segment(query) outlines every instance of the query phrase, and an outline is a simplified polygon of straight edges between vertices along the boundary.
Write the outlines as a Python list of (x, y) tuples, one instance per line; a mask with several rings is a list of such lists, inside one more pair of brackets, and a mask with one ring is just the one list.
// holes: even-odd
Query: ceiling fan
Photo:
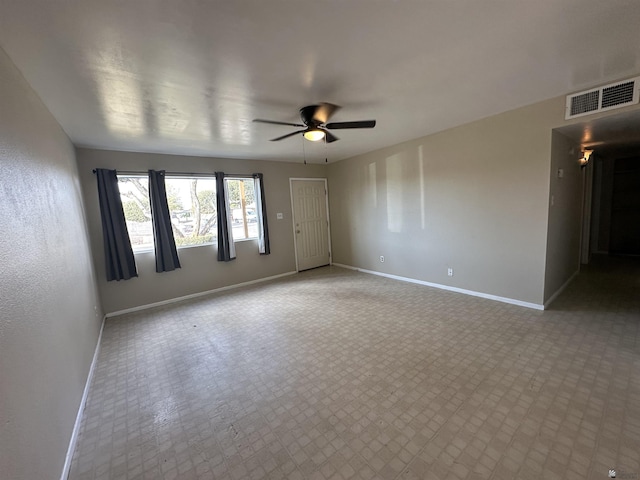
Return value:
[(253, 122), (299, 127), (303, 129), (270, 140), (273, 141), (279, 141), (298, 134), (303, 134), (305, 138), (311, 141), (316, 141), (325, 139), (326, 143), (331, 143), (339, 139), (328, 130), (367, 128), (373, 128), (376, 124), (376, 120), (371, 120), (344, 122), (337, 122), (327, 123), (331, 116), (342, 107), (328, 103), (319, 103), (321, 104), (306, 106), (300, 109), (300, 116), (303, 123), (301, 124), (260, 119), (254, 119)]

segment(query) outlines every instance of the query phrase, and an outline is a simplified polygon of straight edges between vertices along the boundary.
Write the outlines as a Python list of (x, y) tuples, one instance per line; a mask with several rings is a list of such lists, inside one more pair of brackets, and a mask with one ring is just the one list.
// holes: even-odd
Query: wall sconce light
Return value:
[(586, 148), (582, 150), (583, 156), (579, 160), (580, 166), (583, 168), (587, 166), (588, 164), (593, 151), (592, 149), (586, 149)]

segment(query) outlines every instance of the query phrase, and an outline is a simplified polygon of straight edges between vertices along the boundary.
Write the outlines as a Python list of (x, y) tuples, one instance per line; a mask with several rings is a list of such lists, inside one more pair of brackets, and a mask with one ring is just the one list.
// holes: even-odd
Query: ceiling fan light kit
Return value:
[(317, 141), (321, 140), (325, 138), (325, 134), (322, 130), (318, 129), (310, 129), (312, 130), (308, 130), (303, 133), (304, 138), (310, 141)]
[(269, 120), (259, 119), (254, 119), (253, 122), (298, 127), (303, 129), (270, 140), (273, 141), (279, 141), (301, 133), (302, 133), (305, 139), (312, 141), (318, 141), (324, 139), (326, 143), (331, 143), (339, 139), (328, 130), (335, 129), (348, 129), (373, 128), (376, 124), (376, 120), (371, 120), (344, 122), (327, 123), (331, 116), (342, 107), (328, 103), (319, 103), (321, 104), (306, 106), (300, 109), (300, 116), (303, 123), (299, 124)]

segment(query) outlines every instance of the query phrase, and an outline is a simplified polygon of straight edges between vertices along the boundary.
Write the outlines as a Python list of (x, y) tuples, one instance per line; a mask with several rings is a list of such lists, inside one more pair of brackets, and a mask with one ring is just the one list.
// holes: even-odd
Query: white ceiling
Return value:
[[(239, 0), (213, 1), (191, 0), (1, 0), (0, 5), (0, 43), (76, 145), (111, 149), (256, 159), (300, 160), (304, 152), (310, 161), (338, 160), (414, 138), (528, 104), (640, 73), (640, 1), (606, 0), (451, 0), (447, 1), (407, 0)], [(298, 123), (298, 108), (318, 102), (331, 102), (342, 106), (331, 121), (378, 119), (376, 129), (334, 131), (341, 140), (327, 146), (293, 137), (276, 143), (268, 140), (294, 130), (291, 127), (251, 123), (255, 117)]]

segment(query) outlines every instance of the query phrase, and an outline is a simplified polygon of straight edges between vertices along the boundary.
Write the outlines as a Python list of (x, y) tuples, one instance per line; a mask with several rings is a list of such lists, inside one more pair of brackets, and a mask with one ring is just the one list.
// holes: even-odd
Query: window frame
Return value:
[[(214, 175), (206, 174), (179, 174), (165, 173), (165, 184), (170, 180), (179, 179), (194, 180), (205, 180), (213, 182), (213, 197), (215, 202), (216, 188)], [(205, 247), (213, 245), (217, 246), (218, 242), (217, 233), (217, 228), (213, 228), (213, 232), (212, 241), (204, 243), (191, 244), (187, 245), (179, 245), (176, 238), (174, 238), (177, 250), (188, 248)], [(141, 254), (146, 254), (155, 252), (155, 242), (153, 238), (153, 230), (151, 230), (151, 235), (152, 241), (150, 245), (147, 243), (144, 248), (136, 248), (132, 241), (131, 232), (129, 232), (129, 240), (131, 243), (134, 255)], [(120, 178), (133, 178), (142, 179), (148, 182), (148, 176), (144, 173), (130, 172), (117, 172), (118, 184), (120, 188)], [(148, 184), (146, 185), (147, 193), (146, 201), (149, 202), (148, 193)], [(172, 218), (174, 212), (169, 208)], [(130, 222), (125, 214), (125, 221)], [(124, 199), (121, 192), (121, 196), (124, 205)], [(212, 215), (218, 216), (217, 212)], [(217, 203), (215, 206), (217, 210)], [(150, 215), (150, 206), (149, 213)]]
[[(151, 253), (155, 252), (155, 245), (153, 235), (153, 229), (151, 217), (148, 220), (151, 238), (151, 243), (145, 243), (143, 248), (136, 248), (136, 244), (133, 242), (130, 225), (131, 220), (127, 217), (127, 213), (125, 209), (125, 202), (122, 191), (120, 187), (122, 178), (135, 178), (144, 180), (146, 184), (147, 195), (145, 200), (149, 209), (149, 216), (151, 212), (149, 194), (148, 175), (141, 173), (125, 173), (115, 172), (118, 179), (118, 186), (120, 193), (122, 202), (129, 239), (134, 255)], [(143, 214), (146, 214), (143, 209)]]
[[(255, 197), (255, 188), (253, 185), (253, 194), (254, 196), (253, 207), (250, 207), (251, 204), (247, 204), (246, 195), (244, 195), (244, 181), (256, 182), (254, 176), (229, 175), (225, 175), (224, 181), (226, 190), (229, 192), (229, 181), (238, 181), (243, 188), (239, 187), (241, 197), (240, 200), (240, 209), (232, 208), (231, 204), (231, 200), (229, 200), (229, 209), (232, 213), (232, 219), (234, 210), (242, 210), (242, 224), (246, 236), (243, 238), (233, 238), (234, 243), (250, 241), (258, 241), (260, 234), (260, 224), (261, 218), (257, 211), (258, 206)], [(249, 217), (247, 215), (247, 208), (253, 208), (255, 217), (255, 222), (249, 222)], [(256, 229), (255, 236), (249, 236), (249, 223), (255, 223), (257, 227)], [(232, 228), (232, 236), (235, 229)], [(234, 224), (233, 219), (231, 224)]]
[[(216, 199), (216, 193), (215, 176), (204, 174), (177, 174), (165, 173), (165, 186), (168, 180), (205, 180), (213, 182), (213, 198)], [(174, 234), (174, 239), (177, 249), (204, 247), (213, 245), (217, 246), (218, 242), (217, 233), (217, 228), (215, 228), (213, 232), (212, 240), (211, 242), (183, 245), (179, 245)], [(168, 208), (172, 217), (173, 213), (171, 207)], [(217, 216), (217, 211), (212, 215)], [(189, 209), (183, 209), (186, 213)], [(217, 203), (215, 207), (217, 210)]]

